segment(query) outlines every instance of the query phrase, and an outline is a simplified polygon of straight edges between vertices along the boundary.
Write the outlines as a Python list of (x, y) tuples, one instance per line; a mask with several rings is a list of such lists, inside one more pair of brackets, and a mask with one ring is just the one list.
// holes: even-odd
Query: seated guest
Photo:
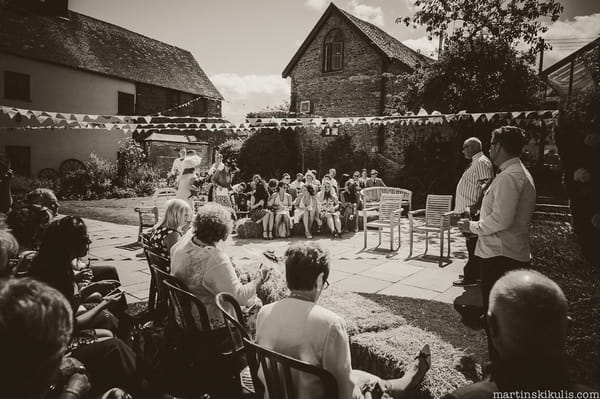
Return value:
[[(291, 292), (289, 297), (265, 306), (259, 312), (257, 320), (256, 342), (260, 345), (288, 356), (307, 362), (330, 372), (336, 380), (339, 392), (339, 398), (364, 398), (363, 394), (375, 383), (386, 393), (394, 397), (401, 395), (420, 384), (430, 365), (430, 354), (427, 344), (421, 351), (414, 363), (409, 366), (402, 378), (393, 380), (383, 380), (364, 371), (352, 370), (349, 341), (344, 320), (336, 314), (316, 304), (322, 290), (328, 286), (329, 266), (329, 257), (326, 251), (315, 243), (298, 243), (287, 249), (285, 262), (287, 284)], [(295, 379), (296, 397), (300, 399), (324, 399), (319, 380), (314, 376), (299, 373), (291, 375)]]
[(277, 192), (278, 180), (274, 178), (273, 178), (269, 180), (267, 187), (269, 194), (270, 197), (273, 193)]
[(224, 321), (215, 301), (215, 296), (221, 292), (229, 292), (243, 306), (250, 305), (259, 301), (256, 295), (256, 291), (262, 284), (267, 276), (266, 269), (261, 270), (261, 274), (252, 281), (246, 284), (242, 284), (236, 274), (230, 259), (222, 249), (220, 244), (226, 240), (231, 232), (233, 223), (228, 210), (224, 207), (215, 203), (210, 203), (200, 208), (194, 219), (192, 234), (186, 234), (182, 239), (173, 249), (171, 256), (171, 266), (172, 274), (184, 283), (191, 292), (198, 296), (206, 308), (211, 326), (215, 328), (225, 328)]
[(561, 392), (568, 391), (573, 392), (592, 391), (588, 388), (574, 383), (570, 381), (566, 358), (566, 340), (568, 324), (567, 311), (567, 301), (560, 287), (554, 282), (540, 273), (532, 270), (516, 270), (506, 274), (495, 283), (490, 293), (487, 319), (491, 338), (499, 355), (499, 360), (492, 363), (490, 376), (482, 381), (460, 388), (447, 396), (447, 398), (495, 398), (494, 392), (531, 392), (548, 391)]
[(352, 178), (346, 181), (344, 190), (340, 191), (340, 210), (342, 217), (342, 232), (348, 231), (352, 228), (355, 232), (358, 231), (358, 208), (359, 196), (356, 183)]
[(59, 203), (55, 194), (53, 190), (45, 188), (39, 188), (33, 190), (27, 194), (26, 199), (27, 204), (36, 204), (45, 207), (51, 211), (53, 218), (57, 216), (58, 214)]
[(301, 173), (297, 173), (296, 178), (293, 182), (290, 183), (290, 187), (296, 190), (297, 194), (299, 194), (302, 187), (305, 183), (304, 182), (304, 175)]
[(173, 199), (166, 202), (166, 208), (164, 216), (152, 229), (152, 233), (148, 240), (148, 245), (153, 252), (163, 257), (170, 258), (170, 251), (173, 245), (179, 240), (189, 227), (192, 217), (192, 210), (186, 201), (179, 199)]
[(360, 176), (361, 176), (359, 171), (354, 171), (351, 178), (355, 183), (357, 187), (357, 189), (360, 189), (360, 184), (359, 179), (360, 181)]
[(265, 183), (259, 175), (255, 175), (252, 183), (254, 186), (250, 201), (250, 208), (248, 216), (251, 220), (257, 223), (262, 223), (263, 229), (263, 239), (272, 239), (273, 220), (272, 213), (268, 208), (269, 195)]
[(242, 182), (237, 184), (232, 187), (231, 201), (233, 205), (236, 212), (248, 212), (249, 202), (249, 197), (246, 192), (247, 187), (246, 183)]
[(19, 247), (17, 241), (10, 232), (6, 230), (0, 229), (0, 278), (7, 278), (11, 273), (9, 264), (9, 260), (18, 256)]
[(334, 168), (330, 168), (328, 172), (328, 176), (330, 177), (332, 185), (336, 190), (336, 192), (339, 192), (340, 187), (343, 187), (343, 185), (338, 184), (338, 182), (335, 177), (336, 177), (336, 169)]
[(323, 176), (321, 183), (321, 191), (326, 183), (330, 185), (332, 187), (333, 191), (336, 195), (338, 194), (338, 190), (337, 186), (333, 184), (333, 180), (330, 176), (330, 175), (327, 174)]
[[(93, 305), (89, 310), (84, 307), (80, 309), (81, 297), (85, 298), (89, 293), (90, 289), (84, 289), (80, 291), (76, 283), (73, 264), (78, 258), (86, 256), (88, 251), (90, 242), (87, 232), (87, 228), (83, 220), (77, 217), (67, 216), (61, 219), (53, 221), (47, 229), (47, 233), (33, 262), (29, 274), (33, 277), (44, 282), (57, 290), (66, 297), (72, 307), (75, 318), (77, 328), (81, 329), (96, 328), (105, 329), (115, 332), (119, 321), (106, 309), (112, 304), (122, 300), (122, 293), (117, 293), (110, 295), (106, 292), (101, 292), (103, 296), (100, 303)], [(109, 291), (114, 290), (114, 285), (110, 285)]]
[[(290, 215), (291, 208), (293, 203), (291, 195), (286, 192), (287, 184), (283, 181), (278, 182), (278, 191), (272, 194), (269, 200), (268, 205), (274, 214), (274, 231), (277, 232), (279, 237), (290, 237), (292, 226)], [(279, 234), (280, 230), (284, 235)]]
[[(70, 305), (58, 291), (40, 282), (26, 278), (18, 279), (0, 280), (0, 354), (0, 367), (3, 371), (0, 376), (0, 396), (4, 398), (39, 399), (46, 397), (55, 381), (61, 376), (60, 388), (61, 394), (60, 398), (80, 398), (89, 391), (90, 385), (83, 366), (79, 363), (67, 360), (63, 357), (71, 338), (72, 328), (72, 314)], [(67, 362), (76, 365), (67, 373), (67, 367), (60, 367)]]
[(314, 173), (313, 175), (312, 171), (308, 171), (305, 175), (305, 184), (313, 186), (316, 191), (318, 191), (321, 183), (316, 179)]
[(382, 179), (378, 177), (378, 171), (372, 168), (371, 172), (371, 176), (366, 182), (366, 187), (375, 187), (379, 186), (382, 187), (386, 187), (386, 186)]
[(283, 182), (286, 184), (286, 191), (292, 198), (292, 200), (295, 200), (298, 194), (297, 190), (291, 186), (291, 177), (288, 173), (284, 173), (281, 180)]
[(296, 225), (302, 221), (304, 225), (306, 238), (311, 239), (312, 237), (311, 232), (312, 226), (315, 220), (319, 210), (319, 204), (317, 200), (315, 190), (313, 186), (307, 183), (306, 185), (302, 186), (300, 194), (294, 202), (295, 211), (294, 214), (294, 220)]
[(323, 181), (322, 190), (318, 193), (317, 198), (320, 209), (320, 219), (325, 221), (333, 237), (341, 237), (341, 224), (339, 208), (341, 207), (336, 193), (329, 179)]
[(52, 212), (48, 208), (35, 204), (27, 204), (20, 207), (13, 207), (8, 214), (6, 219), (6, 223), (19, 244), (19, 248), (20, 252), (35, 250), (39, 247), (48, 226), (53, 217)]
[(363, 168), (361, 171), (361, 174), (358, 180), (359, 185), (359, 189), (362, 189), (367, 187), (367, 183), (368, 179), (367, 169)]

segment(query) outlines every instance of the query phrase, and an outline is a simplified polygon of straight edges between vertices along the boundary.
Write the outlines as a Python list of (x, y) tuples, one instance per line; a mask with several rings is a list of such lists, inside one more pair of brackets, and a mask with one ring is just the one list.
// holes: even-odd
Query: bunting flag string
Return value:
[(187, 116), (181, 117), (74, 114), (23, 109), (12, 107), (0, 106), (0, 113), (15, 121), (15, 126), (6, 126), (15, 129), (56, 128), (121, 130), (125, 132), (141, 131), (146, 132), (154, 130), (168, 131), (231, 130), (235, 132), (250, 132), (259, 128), (283, 128), (296, 129), (300, 127), (333, 128), (344, 126), (369, 125), (374, 126), (394, 124), (401, 125), (421, 125), (451, 123), (458, 120), (470, 119), (474, 122), (489, 121), (495, 118), (506, 119), (520, 125), (529, 123), (538, 126), (555, 126), (559, 110), (552, 110), (475, 113), (459, 112), (455, 114), (442, 114), (437, 111), (428, 114), (423, 108), (417, 114), (382, 116), (346, 117), (258, 118), (247, 118), (245, 123), (234, 124), (222, 118), (214, 118)]

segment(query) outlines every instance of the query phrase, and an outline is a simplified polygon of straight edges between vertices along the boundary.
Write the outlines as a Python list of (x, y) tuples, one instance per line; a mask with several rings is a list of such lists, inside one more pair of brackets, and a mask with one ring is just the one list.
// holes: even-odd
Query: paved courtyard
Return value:
[[(438, 267), (439, 239), (430, 239), (429, 256), (423, 257), (424, 247), (423, 237), (416, 236), (413, 258), (407, 259), (409, 252), (408, 222), (403, 219), (402, 244), (397, 252), (389, 252), (389, 235), (384, 234), (381, 249), (375, 249), (379, 237), (375, 230), (368, 232), (368, 242), (367, 249), (363, 249), (364, 236), (362, 231), (355, 234), (346, 234), (343, 239), (333, 239), (326, 236), (315, 236), (312, 240), (329, 249), (332, 261), (329, 280), (331, 284), (343, 289), (359, 292), (418, 298), (457, 304), (479, 306), (481, 302), (478, 288), (461, 288), (452, 286), (452, 282), (457, 279), (464, 266), (467, 254), (464, 239), (456, 229), (451, 234), (451, 257), (445, 260), (443, 268)], [(92, 242), (89, 256), (94, 264), (116, 266), (129, 302), (145, 301), (148, 295), (150, 276), (146, 261), (140, 249), (133, 251), (116, 247), (136, 242), (138, 227), (87, 219), (86, 222)], [(234, 236), (225, 243), (225, 251), (237, 265), (257, 261), (264, 250), (271, 249), (280, 257), (291, 243), (306, 239), (302, 237), (297, 237), (267, 241), (260, 239), (240, 239)]]

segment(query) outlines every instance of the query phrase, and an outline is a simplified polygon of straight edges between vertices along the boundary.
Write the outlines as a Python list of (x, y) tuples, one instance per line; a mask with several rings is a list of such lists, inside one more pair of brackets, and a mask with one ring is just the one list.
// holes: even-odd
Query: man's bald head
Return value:
[(463, 144), (463, 153), (467, 159), (471, 159), (474, 155), (482, 151), (482, 144), (481, 140), (476, 137), (471, 137), (467, 139), (466, 139)]
[(489, 310), (490, 326), (492, 338), (501, 358), (530, 357), (555, 357), (564, 355), (567, 325), (567, 301), (560, 287), (552, 280), (540, 273), (532, 270), (516, 270), (508, 273), (497, 281), (490, 292)]

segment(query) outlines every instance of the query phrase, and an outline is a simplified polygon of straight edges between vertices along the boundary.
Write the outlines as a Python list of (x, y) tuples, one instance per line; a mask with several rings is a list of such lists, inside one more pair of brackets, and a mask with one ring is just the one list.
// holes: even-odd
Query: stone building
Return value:
[(383, 115), (392, 92), (400, 87), (394, 77), (403, 72), (411, 72), (419, 65), (430, 63), (431, 59), (411, 49), (379, 28), (350, 14), (331, 3), (283, 71), (283, 78), (291, 78), (291, 90), (290, 111), (327, 117), (346, 116), (368, 116)]
[[(222, 97), (189, 51), (152, 39), (119, 26), (69, 10), (68, 0), (0, 0), (0, 105), (40, 111), (102, 115), (149, 115), (161, 112), (166, 115), (220, 117)], [(37, 176), (43, 169), (59, 171), (66, 160), (84, 162), (92, 151), (112, 161), (116, 160), (120, 140), (130, 136), (119, 130), (52, 129), (34, 130), (16, 130), (9, 120), (0, 120), (0, 152), (6, 152), (16, 173), (27, 176)], [(172, 108), (188, 102), (190, 104), (168, 112)]]

